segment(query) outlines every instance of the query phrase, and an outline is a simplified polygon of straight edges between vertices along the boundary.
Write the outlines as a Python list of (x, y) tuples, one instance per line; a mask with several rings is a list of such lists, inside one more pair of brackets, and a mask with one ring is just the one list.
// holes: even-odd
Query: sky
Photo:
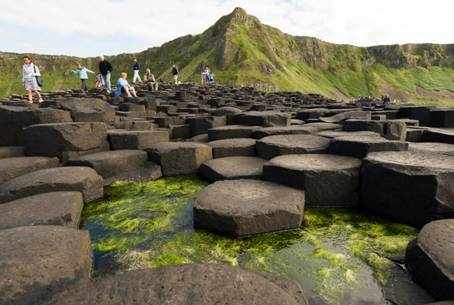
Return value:
[(242, 7), (251, 15), (258, 17), (263, 23), (274, 26), (289, 34), (311, 36), (335, 43), (346, 43), (361, 46), (384, 44), (394, 44), (431, 42), (436, 43), (454, 43), (454, 0), (246, 0), (242, 1), (238, 0), (0, 0), (0, 51), (26, 53), (59, 54), (82, 56), (112, 55), (121, 53), (138, 52), (188, 34), (199, 34), (217, 21), (222, 16), (230, 13), (236, 7)]

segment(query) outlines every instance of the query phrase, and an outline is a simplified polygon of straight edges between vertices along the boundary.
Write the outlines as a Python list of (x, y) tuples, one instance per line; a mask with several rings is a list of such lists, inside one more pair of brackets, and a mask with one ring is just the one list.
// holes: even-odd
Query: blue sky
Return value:
[(243, 7), (249, 14), (257, 16), (262, 22), (277, 27), (285, 32), (296, 35), (314, 36), (330, 42), (351, 44), (363, 46), (371, 45), (415, 42), (454, 43), (454, 19), (452, 15), (454, 8), (454, 0), (275, 0), (164, 0), (39, 0), (1, 0), (0, 27), (0, 51), (28, 53), (62, 54), (81, 56), (96, 56), (100, 54), (114, 54), (140, 51), (153, 46), (158, 46), (168, 41), (187, 34), (198, 34), (210, 26), (223, 15), (230, 13), (236, 7)]

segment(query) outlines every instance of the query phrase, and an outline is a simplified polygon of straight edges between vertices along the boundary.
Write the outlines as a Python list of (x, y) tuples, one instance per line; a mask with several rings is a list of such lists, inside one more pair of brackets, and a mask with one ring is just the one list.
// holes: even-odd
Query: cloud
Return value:
[(291, 34), (313, 36), (332, 42), (364, 45), (416, 42), (454, 43), (454, 19), (450, 16), (454, 10), (454, 1), (448, 0), (294, 0), (164, 0), (99, 0), (95, 1), (83, 0), (2, 0), (2, 12), (0, 16), (0, 32), (7, 27), (8, 39), (2, 39), (1, 48), (5, 51), (60, 53), (75, 55), (96, 55), (100, 53), (112, 54), (123, 52), (139, 51), (152, 46), (156, 46), (183, 35), (200, 33), (222, 16), (229, 13), (237, 6), (245, 8), (249, 14), (255, 15), (264, 22)]

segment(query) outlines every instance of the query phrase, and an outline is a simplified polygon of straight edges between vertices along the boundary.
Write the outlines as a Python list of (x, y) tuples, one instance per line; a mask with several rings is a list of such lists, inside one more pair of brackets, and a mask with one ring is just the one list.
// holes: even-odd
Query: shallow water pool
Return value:
[(192, 226), (192, 211), (191, 202), (198, 192), (207, 184), (193, 176), (183, 176), (148, 182), (118, 182), (107, 188), (105, 200), (88, 204), (83, 211), (83, 227), (90, 231), (95, 261), (95, 276), (135, 269), (201, 262), (222, 262), (261, 272), (276, 274), (297, 282), (316, 304), (353, 304), (381, 302), (384, 297), (383, 289), (404, 254), (408, 242), (416, 236), (416, 230), (408, 226), (390, 222), (351, 210), (339, 209), (305, 209), (305, 225), (302, 229), (280, 233), (265, 234), (243, 239), (232, 239), (203, 231), (195, 231)]

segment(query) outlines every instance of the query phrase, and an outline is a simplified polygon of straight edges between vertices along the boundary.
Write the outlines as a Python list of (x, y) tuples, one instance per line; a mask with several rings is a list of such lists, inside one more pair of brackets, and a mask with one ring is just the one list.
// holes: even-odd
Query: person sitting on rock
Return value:
[(72, 71), (74, 73), (78, 75), (81, 82), (81, 88), (84, 92), (88, 91), (88, 87), (87, 83), (88, 79), (88, 73), (94, 74), (96, 73), (92, 71), (85, 67), (80, 64), (78, 64), (78, 68), (77, 69)]
[(179, 83), (179, 70), (176, 65), (173, 65), (172, 68), (172, 72), (171, 70), (174, 79), (175, 85), (178, 85)]
[(159, 85), (159, 84), (156, 79), (154, 75), (149, 68), (145, 70), (147, 71), (146, 72), (144, 76), (144, 81), (149, 84), (150, 90), (158, 91)]
[(127, 73), (123, 72), (120, 75), (120, 77), (117, 82), (116, 85), (115, 97), (126, 95), (126, 97), (137, 97), (137, 95), (134, 87), (129, 84), (127, 80)]
[(22, 82), (28, 94), (28, 102), (33, 104), (33, 93), (36, 93), (39, 99), (39, 103), (44, 102), (40, 93), (41, 87), (38, 81), (41, 76), (39, 68), (34, 64), (32, 60), (28, 55), (23, 58), (24, 64), (22, 70)]

